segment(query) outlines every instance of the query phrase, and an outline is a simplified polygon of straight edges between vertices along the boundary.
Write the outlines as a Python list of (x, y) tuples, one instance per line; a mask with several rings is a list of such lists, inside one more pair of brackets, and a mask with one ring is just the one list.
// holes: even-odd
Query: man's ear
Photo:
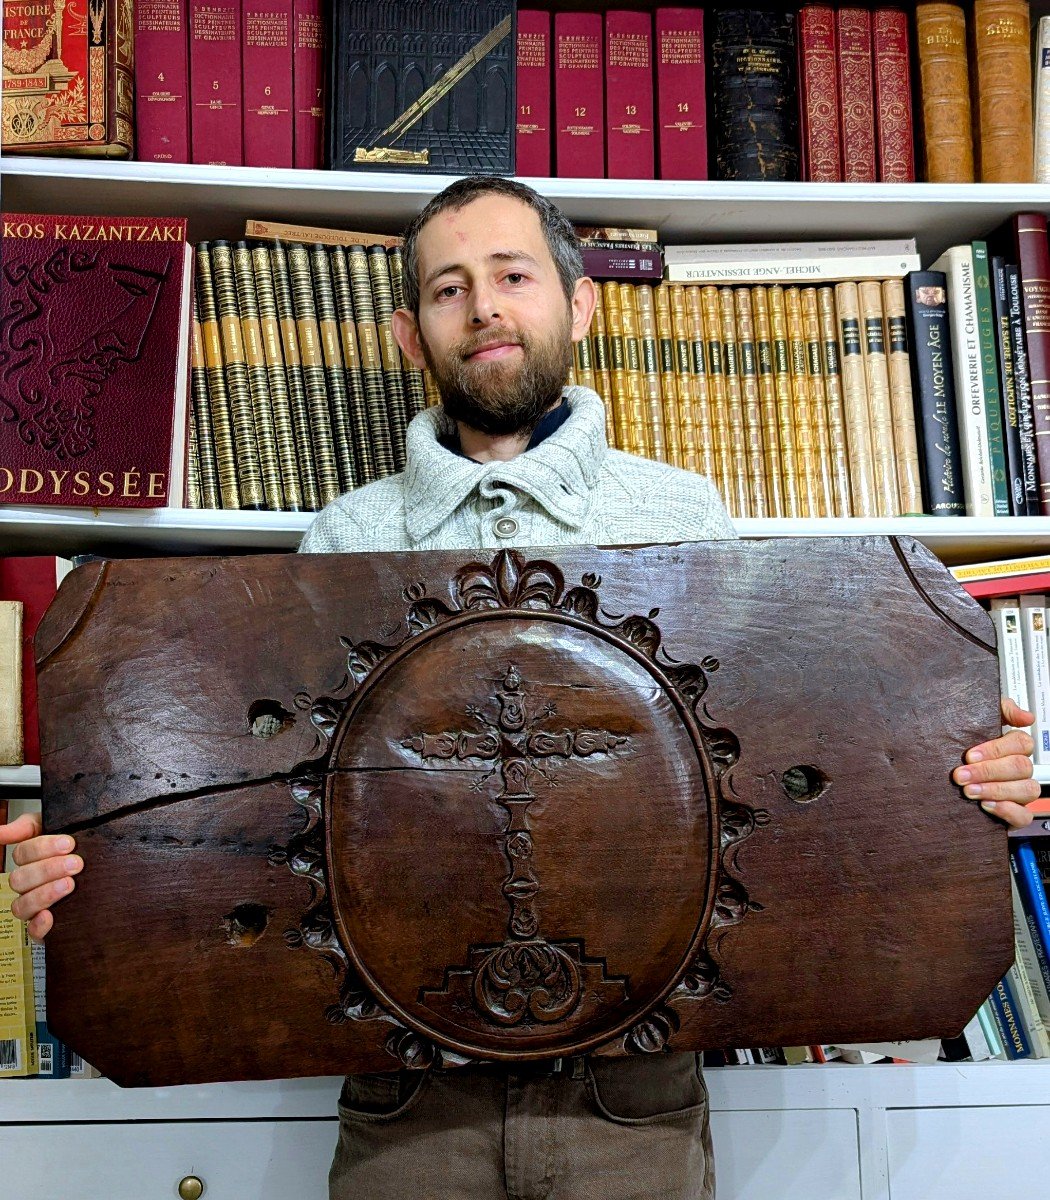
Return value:
[(417, 318), (407, 309), (399, 308), (392, 313), (392, 330), (398, 344), (405, 356), (415, 368), (423, 369), (427, 364), (422, 349)]
[(581, 277), (576, 282), (570, 306), (572, 317), (572, 342), (579, 342), (588, 334), (596, 304), (597, 297), (596, 286), (590, 277)]

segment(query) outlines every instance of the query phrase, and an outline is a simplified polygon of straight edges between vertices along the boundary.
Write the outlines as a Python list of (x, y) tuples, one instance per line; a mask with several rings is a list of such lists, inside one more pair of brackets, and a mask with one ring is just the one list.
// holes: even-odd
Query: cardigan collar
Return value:
[(437, 439), (454, 429), (454, 424), (439, 405), (420, 412), (408, 426), (406, 446), (405, 488), (407, 532), (413, 541), (423, 540), (484, 485), (486, 492), (503, 485), (526, 494), (543, 506), (558, 521), (578, 529), (588, 514), (603, 458), (607, 452), (604, 405), (599, 395), (587, 388), (572, 385), (562, 391), (571, 411), (567, 420), (540, 444), (507, 462), (478, 463), (443, 447)]

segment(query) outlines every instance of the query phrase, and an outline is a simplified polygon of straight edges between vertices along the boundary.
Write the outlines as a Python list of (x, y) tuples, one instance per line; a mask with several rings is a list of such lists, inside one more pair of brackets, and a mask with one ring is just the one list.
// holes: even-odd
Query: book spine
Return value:
[(189, 119), (188, 4), (183, 0), (138, 0), (134, 9), (134, 22), (136, 158), (140, 161), (189, 163)]
[[(722, 486), (711, 404), (707, 364), (707, 351), (700, 291), (697, 287), (682, 287), (685, 329), (689, 350), (689, 359), (693, 390), (694, 416), (700, 472), (716, 484), (722, 494)], [(677, 308), (673, 320), (678, 321)]]
[(1013, 216), (1012, 223), (1022, 286), (1023, 323), (1026, 338), (1036, 456), (1039, 481), (1039, 515), (1050, 515), (1050, 247), (1047, 240), (1047, 216), (1036, 212), (1024, 212)]
[(849, 454), (852, 507), (855, 516), (871, 517), (879, 514), (873, 453), (869, 420), (863, 331), (857, 283), (843, 282), (835, 287), (835, 297), (847, 443)]
[(821, 343), (821, 359), (827, 404), (829, 449), (831, 457), (832, 514), (841, 517), (853, 515), (850, 488), (850, 477), (840, 358), (835, 307), (834, 290), (829, 286), (818, 288), (817, 295)]
[(301, 363), (301, 370), (322, 507), (337, 498), (341, 491), (340, 466), (337, 459), (330, 413), (324, 355), (316, 312), (309, 249), (301, 244), (293, 243), (285, 248), (288, 282)]
[(854, 263), (874, 260), (879, 269), (891, 274), (896, 273), (895, 260), (917, 255), (917, 244), (914, 238), (901, 239), (847, 240), (830, 242), (726, 243), (712, 244), (692, 243), (667, 244), (663, 247), (666, 264), (762, 264), (772, 271), (780, 270), (784, 266), (794, 268), (801, 264), (807, 265), (816, 264), (828, 259), (847, 260)]
[(876, 114), (877, 178), (883, 182), (915, 182), (914, 138), (912, 116), (912, 75), (910, 59), (908, 14), (904, 9), (895, 7), (878, 7), (873, 11), (872, 20)]
[(785, 516), (795, 518), (804, 515), (799, 459), (795, 442), (793, 392), (784, 288), (778, 284), (768, 288), (768, 296), (774, 364), (774, 379), (777, 409), (777, 428), (781, 462), (783, 492), (785, 500)]
[(601, 286), (595, 286), (596, 302), (589, 333), (595, 376), (595, 387), (604, 404), (606, 417), (606, 431), (607, 441), (610, 447), (618, 448), (616, 419), (612, 391), (609, 340), (605, 312), (603, 292)]
[(624, 336), (624, 350), (628, 396), (628, 418), (631, 430), (633, 452), (646, 457), (653, 457), (654, 449), (651, 438), (652, 428), (648, 419), (642, 373), (642, 362), (636, 289), (632, 284), (617, 284), (620, 297), (620, 310)]
[(1009, 969), (1006, 976), (1014, 999), (1016, 1019), (1023, 1031), (1030, 1049), (1030, 1056), (1034, 1059), (1042, 1059), (1050, 1056), (1050, 1044), (1041, 1020), (1033, 991), (1029, 980), (1019, 960), (1020, 950), (1015, 948), (1017, 957)]
[(714, 443), (717, 456), (719, 490), (728, 507), (732, 503), (738, 485), (734, 480), (734, 474), (728, 401), (727, 396), (721, 323), (717, 288), (709, 286), (699, 290), (700, 309), (702, 314)]
[(34, 942), (30, 945), (34, 987), (35, 1021), (39, 1060), (39, 1074), (53, 1079), (68, 1079), (70, 1074), (70, 1048), (51, 1033), (46, 1024), (46, 981), (45, 948), (42, 942)]
[(206, 359), (202, 332), (199, 319), (195, 311), (192, 319), (191, 332), (191, 372), (192, 426), (194, 431), (198, 457), (198, 472), (201, 508), (213, 510), (223, 507), (216, 464)]
[(782, 482), (781, 449), (779, 442), (777, 402), (773, 345), (767, 291), (762, 285), (750, 288), (754, 330), (759, 394), (766, 474), (766, 489), (770, 516), (786, 516)]
[(750, 288), (734, 289), (735, 309), (745, 444), (745, 457), (752, 516), (765, 518), (772, 515), (767, 484), (769, 468), (765, 455), (753, 313)]
[(927, 182), (936, 183), (975, 182), (971, 121), (970, 88), (965, 9), (959, 3), (917, 3), (916, 8), (916, 31)]
[(1006, 263), (1002, 256), (992, 256), (990, 274), (994, 335), (997, 351), (998, 378), (1002, 407), (1003, 438), (1006, 462), (1006, 487), (1011, 515), (1019, 516), (1028, 515), (1020, 425), (1017, 401), (1012, 338), (1010, 324), (1010, 306)]
[(1030, 935), (1037, 973), (1042, 982), (1042, 990), (1050, 992), (1050, 908), (1045, 885), (1034, 851), (1027, 841), (1018, 841), (1011, 855), (1011, 872), (1021, 901), (1023, 918)]
[(842, 146), (843, 156), (843, 180), (847, 182), (874, 182), (876, 178), (875, 124), (875, 104), (872, 57), (872, 37), (871, 14), (868, 9), (852, 6), (841, 6), (836, 11)]
[(574, 13), (556, 12), (554, 18), (555, 157), (558, 177), (602, 178), (605, 174), (603, 39), (602, 16), (596, 13)]
[(385, 383), (384, 367), (374, 299), (368, 253), (364, 247), (351, 247), (348, 253), (352, 298), (356, 320), (369, 427), (377, 475), (382, 478), (398, 471), (399, 454), (403, 455), (403, 445), (399, 448), (396, 441)]
[(581, 249), (585, 273), (593, 279), (642, 280), (660, 281), (664, 273), (660, 252), (646, 252), (598, 249), (584, 245)]
[(224, 358), (214, 295), (209, 242), (197, 244), (195, 255), (196, 309), (202, 338), (217, 470), (222, 509), (239, 509), (247, 506), (247, 497), (242, 495), (238, 471), (229, 398), (226, 385)]
[(1045, 593), (1028, 593), (1020, 596), (1020, 604), (1025, 657), (1025, 672), (1029, 687), (1029, 699), (1036, 717), (1032, 732), (1035, 743), (1033, 758), (1036, 765), (1050, 764), (1050, 664), (1047, 647)]
[(609, 178), (630, 178), (653, 179), (655, 175), (654, 101), (653, 89), (652, 20), (650, 13), (610, 9), (605, 14), (606, 173)]
[(834, 515), (832, 479), (834, 469), (830, 445), (827, 400), (821, 350), (821, 338), (816, 288), (802, 288), (800, 294), (803, 336), (805, 345), (808, 379), (814, 417), (814, 439), (818, 469), (818, 485), (821, 515)]
[(735, 516), (746, 517), (751, 516), (751, 487), (740, 371), (739, 349), (733, 292), (730, 287), (718, 289), (718, 299), (722, 346), (722, 359), (726, 398), (727, 426), (731, 463), (730, 510)]
[[(348, 440), (352, 451), (355, 478), (360, 486), (378, 478), (369, 428), (365, 390), (353, 303), (349, 268), (345, 247), (330, 247), (328, 251), (332, 288), (339, 331), (347, 397)], [(392, 449), (390, 461), (392, 471)], [(422, 380), (419, 384), (422, 393)]]
[[(402, 370), (405, 383), (406, 415), (408, 424), (427, 406), (422, 371), (409, 363), (402, 354)], [(401, 249), (397, 246), (387, 247), (387, 253), (394, 309), (405, 308), (405, 301), (403, 283), (403, 259)]]
[(1038, 22), (1036, 38), (1034, 93), (1034, 181), (1038, 183), (1050, 183), (1050, 16), (1041, 16)]
[(632, 290), (637, 312), (647, 445), (652, 459), (663, 462), (671, 462), (670, 451), (671, 436), (665, 414), (659, 366), (654, 293), (649, 285), (638, 285)]
[(545, 177), (551, 175), (551, 15), (548, 11), (519, 9), (517, 16), (516, 98), (517, 105), (515, 174), (527, 177)]
[(893, 441), (902, 514), (923, 514), (921, 478), (919, 467), (914, 402), (911, 381), (910, 351), (907, 338), (906, 307), (903, 280), (894, 279), (882, 282), (882, 295), (887, 347), (887, 360), (893, 428)]
[(1005, 1059), (1007, 1055), (998, 1031), (998, 1023), (995, 1019), (990, 997), (979, 1008), (977, 1016), (982, 1030), (993, 1057), (1000, 1059)]
[(1031, 1049), (1018, 1016), (1017, 1002), (1007, 976), (997, 984), (990, 998), (993, 1013), (1001, 1040), (1008, 1058), (1012, 1060), (1031, 1057)]
[(933, 270), (944, 270), (947, 278), (948, 305), (955, 376), (957, 410), (967, 515), (990, 517), (994, 514), (987, 422), (985, 418), (980, 343), (978, 335), (977, 310), (973, 254), (970, 245), (952, 247), (933, 264)]
[(243, 63), (242, 101), (243, 111), (243, 152), (245, 165), (272, 168), (291, 168), (293, 164), (293, 81), (292, 0), (262, 0), (243, 0), (242, 29)]
[(355, 448), (352, 443), (347, 382), (339, 324), (337, 317), (327, 247), (315, 245), (307, 248), (313, 286), (316, 320), (325, 375), (334, 453), (342, 492), (351, 490), (361, 482), (357, 475), (355, 465)]
[(990, 609), (992, 619), (996, 629), (1000, 676), (1000, 686), (1002, 694), (1011, 698), (1023, 709), (1029, 710), (1029, 692), (1025, 667), (1020, 605), (1018, 596), (992, 598)]
[[(671, 316), (671, 304), (668, 284), (662, 283), (653, 290), (656, 324), (659, 377), (667, 452), (667, 461), (678, 468), (695, 470), (695, 435), (692, 428), (692, 416), (686, 392), (688, 386), (687, 375), (678, 375)], [(685, 468), (684, 444), (688, 441), (693, 448), (694, 464), (689, 468)]]
[(387, 248), (399, 247), (403, 240), (397, 236), (259, 220), (249, 218), (245, 223), (245, 237), (256, 240), (279, 240), (289, 242), (315, 243), (333, 246), (368, 245), (381, 245)]
[(668, 7), (655, 9), (655, 42), (659, 175), (661, 179), (702, 180), (707, 178), (706, 90), (703, 13), (698, 9)]
[(856, 281), (864, 279), (882, 279), (903, 276), (921, 265), (919, 256), (912, 254), (904, 256), (898, 254), (875, 256), (847, 255), (797, 260), (792, 262), (736, 261), (689, 262), (665, 253), (666, 277), (670, 282), (767, 283), (773, 282), (792, 283)]
[[(1011, 891), (1013, 907), (1017, 964), (1027, 980), (1044, 1038), (1050, 1030), (1050, 964), (1047, 959), (1047, 952), (1040, 939), (1037, 919), (1030, 922), (1021, 887), (1023, 871), (1016, 854), (1010, 854)], [(1038, 866), (1033, 863), (1036, 867), (1035, 874), (1039, 877)]]
[(616, 435), (616, 446), (626, 452), (635, 452), (629, 412), (624, 334), (620, 305), (619, 283), (607, 282), (600, 285), (608, 338), (612, 402)]
[(596, 382), (589, 338), (585, 337), (574, 343), (573, 360), (573, 372), (578, 385), (594, 390)]
[(242, 71), (241, 0), (192, 0), (189, 49), (191, 112), (191, 156), (194, 164), (243, 165), (243, 151), (241, 85)]
[(318, 169), (324, 165), (325, 63), (325, 20), (323, 0), (293, 0), (293, 60), (292, 64), (294, 117), (293, 126), (293, 160), (295, 168)]
[(185, 507), (191, 509), (202, 509), (200, 482), (200, 471), (197, 446), (196, 430), (191, 397), (185, 454), (185, 476), (184, 495)]
[(995, 320), (992, 299), (988, 247), (984, 241), (974, 241), (972, 245), (974, 265), (974, 280), (985, 414), (987, 429), (994, 511), (995, 515), (1010, 515), (1010, 500), (1006, 469), (1007, 465), (1004, 444), (1002, 399), (999, 386)]
[(800, 73), (799, 86), (802, 121), (802, 144), (805, 163), (805, 179), (816, 182), (837, 182), (842, 180), (842, 142), (838, 115), (840, 110), (836, 44), (835, 11), (830, 4), (806, 4), (798, 10), (798, 30)]
[(804, 517), (817, 517), (827, 514), (821, 511), (822, 490), (820, 484), (822, 469), (818, 456), (819, 449), (815, 434), (815, 414), (806, 355), (806, 343), (803, 330), (800, 288), (791, 286), (784, 289), (784, 295), (793, 402), (793, 422), (798, 465), (800, 500)]
[(1024, 317), (1021, 273), (1017, 264), (1007, 263), (1006, 278), (1008, 301), (1012, 366), (1020, 437), (1026, 510), (1027, 515), (1040, 516), (1040, 493), (1028, 349)]
[(367, 250), (376, 323), (392, 436), (396, 469), (403, 470), (405, 463), (405, 447), (407, 424), (407, 408), (401, 372), (400, 352), (392, 331), (393, 298), (387, 254), (381, 247), (372, 247)]
[(976, 75), (973, 93), (976, 105), (977, 155), (981, 182), (1032, 182), (1034, 165), (1030, 20), (1028, 0), (975, 0), (973, 18)]

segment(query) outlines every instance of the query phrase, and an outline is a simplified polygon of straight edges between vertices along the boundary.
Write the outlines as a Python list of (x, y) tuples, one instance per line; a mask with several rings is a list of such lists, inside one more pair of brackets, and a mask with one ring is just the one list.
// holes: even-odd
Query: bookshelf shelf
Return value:
[(39, 766), (27, 765), (25, 766), (0, 766), (0, 788), (39, 789), (41, 782), (41, 772)]

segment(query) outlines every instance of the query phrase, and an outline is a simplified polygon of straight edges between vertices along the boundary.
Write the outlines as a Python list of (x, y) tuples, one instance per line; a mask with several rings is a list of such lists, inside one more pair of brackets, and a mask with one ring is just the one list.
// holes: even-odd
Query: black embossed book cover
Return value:
[(331, 115), (328, 151), (331, 170), (408, 170), (452, 174), (513, 174), (515, 165), (515, 0), (469, 0), (449, 5), (416, 0), (346, 0), (333, 6)]

